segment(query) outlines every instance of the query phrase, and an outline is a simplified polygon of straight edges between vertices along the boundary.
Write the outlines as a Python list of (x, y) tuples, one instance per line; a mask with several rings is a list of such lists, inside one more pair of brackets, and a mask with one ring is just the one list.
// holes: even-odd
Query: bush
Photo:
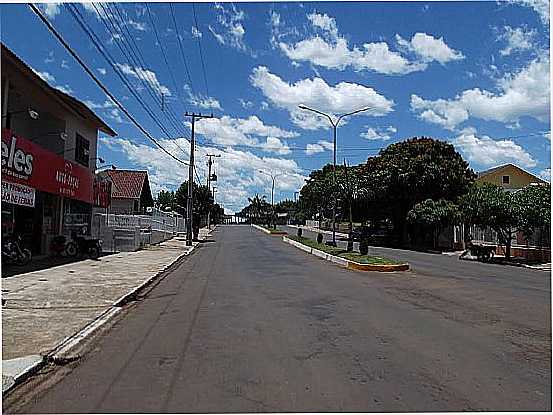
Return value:
[(323, 237), (322, 233), (318, 233), (317, 238), (317, 243), (320, 244), (323, 242)]
[(300, 239), (302, 236), (302, 232), (303, 234), (302, 228), (298, 228), (297, 231), (297, 235)]
[(368, 253), (369, 242), (368, 239), (362, 239), (359, 244), (359, 250), (361, 255), (367, 255)]

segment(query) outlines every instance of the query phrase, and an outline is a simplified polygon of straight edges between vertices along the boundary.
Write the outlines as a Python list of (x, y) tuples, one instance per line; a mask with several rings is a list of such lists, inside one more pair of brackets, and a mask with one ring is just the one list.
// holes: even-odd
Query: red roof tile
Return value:
[(144, 181), (147, 180), (147, 171), (126, 170), (112, 169), (105, 171), (112, 181), (112, 198), (116, 198), (139, 199), (144, 185)]

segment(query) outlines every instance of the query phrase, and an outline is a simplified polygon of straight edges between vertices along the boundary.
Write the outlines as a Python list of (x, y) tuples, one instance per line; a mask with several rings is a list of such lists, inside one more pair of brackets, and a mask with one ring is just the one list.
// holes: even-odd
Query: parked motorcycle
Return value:
[(21, 236), (17, 236), (10, 238), (4, 238), (2, 246), (2, 260), (4, 264), (11, 263), (15, 263), (19, 265), (24, 265), (30, 262), (32, 258), (32, 254), (30, 250), (22, 247), (22, 240)]
[(71, 232), (71, 240), (66, 246), (65, 251), (68, 256), (87, 255), (93, 259), (97, 259), (101, 256), (102, 252), (102, 240), (93, 238), (87, 238), (81, 235), (78, 235), (76, 231)]
[(76, 255), (76, 252), (68, 252), (67, 249), (69, 246), (70, 242), (66, 236), (62, 235), (58, 235), (53, 238), (50, 245), (50, 251), (54, 254), (58, 256), (72, 256)]

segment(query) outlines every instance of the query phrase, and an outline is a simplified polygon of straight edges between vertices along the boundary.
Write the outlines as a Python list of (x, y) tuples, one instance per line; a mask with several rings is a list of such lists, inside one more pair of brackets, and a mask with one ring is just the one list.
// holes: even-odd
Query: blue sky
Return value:
[[(116, 97), (162, 145), (178, 157), (188, 160), (189, 121), (182, 116), (185, 111), (213, 112), (215, 119), (197, 122), (197, 174), (203, 182), (206, 176), (206, 153), (221, 154), (214, 167), (219, 178), (217, 198), (228, 211), (238, 211), (254, 193), (270, 195), (270, 179), (258, 170), (283, 174), (277, 180), (275, 200), (292, 198), (310, 171), (332, 161), (331, 131), (326, 121), (297, 108), (300, 103), (335, 115), (369, 106), (371, 110), (344, 120), (338, 131), (338, 161), (357, 165), (389, 144), (415, 136), (428, 136), (452, 142), (476, 171), (509, 162), (550, 180), (549, 2), (545, 0), (497, 2), (197, 3), (194, 11), (191, 3), (172, 3), (183, 53), (180, 49), (169, 3), (121, 3), (104, 7), (88, 3), (75, 6), (139, 96), (145, 101), (166, 131), (162, 131), (138, 103), (62, 4), (40, 4), (43, 12)], [(114, 138), (100, 138), (99, 156), (121, 168), (148, 169), (154, 192), (177, 187), (188, 175), (187, 169), (156, 148), (125, 118), (24, 4), (0, 5), (3, 42), (53, 85), (83, 100), (119, 134)]]

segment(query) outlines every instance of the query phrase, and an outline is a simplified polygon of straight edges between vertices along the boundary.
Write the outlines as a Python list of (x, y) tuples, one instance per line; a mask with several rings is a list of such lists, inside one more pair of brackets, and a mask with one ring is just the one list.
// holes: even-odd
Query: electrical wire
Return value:
[(129, 91), (135, 98), (152, 119), (165, 134), (169, 139), (171, 135), (164, 126), (159, 121), (150, 108), (141, 98), (130, 84), (130, 82), (126, 76), (119, 69), (114, 62), (114, 60), (109, 51), (105, 51), (101, 46), (101, 42), (97, 36), (89, 27), (84, 20), (83, 16), (73, 4), (66, 3), (65, 6), (72, 16), (92, 42), (100, 53), (109, 64)]
[(175, 89), (183, 107), (183, 113), (186, 109), (185, 104), (180, 92), (180, 88), (178, 88), (176, 81), (168, 61), (163, 44), (159, 36), (157, 28), (152, 16), (150, 8), (148, 3), (146, 3), (146, 7), (149, 18), (151, 24), (158, 44), (165, 64), (172, 80), (173, 85)]
[(172, 18), (175, 29), (176, 36), (178, 41), (180, 53), (183, 60), (184, 65), (187, 76), (189, 81), (189, 85), (193, 94), (195, 95), (195, 93), (193, 83), (190, 74), (185, 55), (183, 46), (182, 45), (181, 38), (176, 21), (173, 8), (172, 3), (169, 3)]
[[(206, 67), (204, 61), (201, 42), (201, 39), (198, 35), (196, 38), (198, 46), (201, 61), (203, 74), (206, 90), (206, 95), (208, 98), (210, 97), (208, 84), (206, 72)], [(194, 1), (192, 4), (194, 21), (196, 30), (198, 30), (199, 31), (196, 13), (195, 5)]]
[(102, 83), (79, 56), (64, 39), (61, 35), (37, 7), (33, 4), (29, 3), (28, 5), (31, 9), (57, 39), (71, 55), (87, 73), (102, 90), (119, 108), (139, 130), (159, 148), (171, 157), (180, 163), (187, 165), (189, 164), (176, 157), (165, 149), (128, 111), (106, 87)]
[[(108, 3), (103, 4), (98, 3), (104, 13), (100, 13), (95, 4), (92, 3), (107, 31), (112, 37), (120, 50), (127, 60), (130, 63), (136, 68), (141, 68), (142, 71), (135, 71), (137, 77), (141, 82), (144, 88), (156, 104), (162, 109), (162, 104), (163, 96), (158, 100), (157, 94), (152, 85), (156, 84), (157, 80), (152, 78), (153, 74), (147, 70), (143, 59), (138, 58), (131, 45), (129, 39), (123, 31), (121, 26), (126, 27), (126, 24), (121, 25), (114, 16), (112, 9), (109, 8)], [(184, 124), (179, 123), (176, 115), (170, 109), (169, 113), (162, 112), (167, 118), (178, 135), (187, 136), (185, 131), (181, 129)], [(119, 37), (114, 36), (114, 32), (118, 32)], [(128, 46), (123, 43), (123, 39), (127, 42)], [(117, 12), (120, 18), (122, 19), (121, 13)], [(132, 40), (136, 48), (136, 44), (131, 36)], [(110, 12), (105, 11), (107, 7)], [(103, 16), (107, 16), (107, 21)], [(83, 22), (84, 18), (80, 15)], [(127, 54), (125, 50), (130, 53)], [(78, 12), (78, 9), (74, 9)], [(108, 25), (108, 21), (111, 26)]]

